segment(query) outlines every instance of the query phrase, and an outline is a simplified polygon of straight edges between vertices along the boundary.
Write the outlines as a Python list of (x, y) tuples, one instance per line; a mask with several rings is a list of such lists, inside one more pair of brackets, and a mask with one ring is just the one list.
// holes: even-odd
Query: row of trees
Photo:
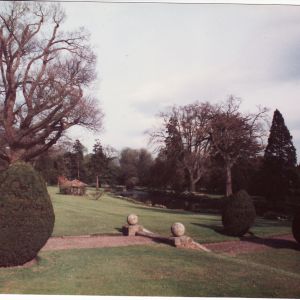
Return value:
[[(278, 110), (275, 110), (268, 140), (267, 139), (266, 109), (260, 109), (254, 114), (245, 114), (240, 111), (240, 101), (231, 96), (227, 102), (214, 106), (208, 103), (196, 103), (179, 107), (174, 107), (167, 113), (162, 114), (162, 126), (151, 132), (152, 140), (159, 145), (159, 153), (154, 167), (160, 176), (156, 177), (156, 183), (161, 185), (167, 182), (175, 189), (185, 189), (188, 182), (190, 191), (195, 191), (196, 187), (212, 192), (231, 194), (233, 190), (244, 189), (248, 190), (251, 194), (262, 195), (272, 203), (271, 208), (280, 209), (288, 202), (292, 203), (299, 202), (300, 196), (300, 169), (297, 165), (296, 150), (292, 142), (292, 138), (281, 114)], [(220, 189), (225, 184), (226, 189)]]
[(226, 195), (232, 194), (232, 168), (236, 165), (239, 160), (251, 159), (257, 156), (263, 149), (263, 138), (266, 133), (263, 124), (265, 120), (267, 111), (265, 108), (259, 109), (257, 113), (251, 113), (245, 114), (240, 111), (240, 100), (231, 96), (226, 102), (215, 105), (208, 103), (196, 103), (178, 107), (174, 106), (169, 112), (161, 114), (162, 126), (150, 132), (152, 142), (159, 144), (160, 155), (165, 156), (169, 160), (173, 160), (172, 165), (180, 168), (185, 171), (188, 177), (191, 192), (195, 191), (197, 183), (201, 181), (208, 173), (211, 168), (214, 161), (222, 160), (226, 173)]
[(31, 3), (13, 1), (2, 4), (0, 12), (0, 150), (1, 167), (19, 160), (32, 161), (49, 183), (54, 183), (59, 174), (97, 184), (101, 181), (124, 184), (131, 186), (138, 184), (147, 186), (195, 191), (200, 188), (218, 191), (225, 176), (225, 193), (230, 196), (234, 188), (246, 185), (256, 193), (260, 193), (270, 197), (283, 197), (292, 190), (297, 190), (296, 152), (289, 132), (279, 111), (275, 112), (267, 148), (264, 152), (267, 133), (265, 125), (267, 110), (260, 107), (256, 113), (241, 113), (239, 100), (231, 96), (225, 103), (213, 105), (209, 103), (195, 103), (182, 106), (174, 106), (170, 111), (161, 114), (161, 126), (150, 132), (151, 141), (158, 146), (158, 155), (155, 159), (145, 150), (124, 149), (119, 156), (111, 147), (103, 147), (99, 141), (95, 143), (93, 153), (86, 154), (84, 146), (78, 141), (72, 146), (68, 148), (57, 145), (68, 128), (79, 125), (96, 130), (101, 129), (103, 114), (96, 104), (91, 91), (96, 78), (95, 65), (96, 58), (89, 44), (89, 35), (82, 29), (65, 33), (61, 28), (65, 16), (59, 5), (35, 2)]
[[(87, 149), (77, 139), (73, 145), (67, 140), (63, 140), (33, 161), (35, 168), (39, 170), (49, 184), (56, 184), (58, 175), (63, 175), (70, 179), (79, 179), (87, 183), (97, 186), (104, 183), (111, 185), (126, 185), (129, 189), (137, 185), (164, 190), (169, 189), (180, 191), (188, 190), (222, 194), (243, 189), (248, 190), (251, 194), (262, 195), (271, 201), (274, 209), (282, 207), (287, 198), (299, 199), (300, 183), (300, 169), (296, 164), (296, 150), (292, 142), (292, 138), (279, 111), (275, 111), (268, 141), (266, 148), (263, 148), (263, 137), (265, 133), (261, 123), (257, 125), (256, 120), (264, 116), (263, 109), (257, 115), (244, 115), (238, 112), (240, 102), (231, 97), (227, 102), (222, 104), (221, 108), (227, 107), (226, 114), (216, 115), (221, 110), (214, 110), (209, 103), (197, 103), (181, 107), (173, 107), (168, 114), (163, 114), (163, 126), (159, 130), (151, 131), (151, 138), (158, 142), (157, 138), (160, 137), (159, 151), (155, 159), (147, 149), (135, 149), (125, 148), (120, 153), (108, 146), (102, 146), (99, 140), (95, 142), (92, 153), (87, 153)], [(251, 126), (247, 125), (251, 119)]]
[(109, 146), (103, 146), (99, 140), (95, 141), (92, 153), (88, 153), (86, 148), (78, 139), (72, 144), (67, 140), (63, 140), (48, 151), (41, 155), (33, 161), (34, 166), (43, 176), (46, 181), (50, 184), (56, 184), (58, 176), (63, 175), (70, 179), (78, 179), (92, 185), (100, 186), (101, 184), (118, 185), (124, 185), (131, 187), (136, 185), (149, 186), (150, 178), (150, 172), (154, 161), (151, 153), (144, 149), (136, 149), (126, 148), (119, 152)]
[[(48, 183), (55, 184), (59, 175), (64, 175), (71, 179), (77, 178), (90, 184), (107, 183), (111, 185), (120, 184), (132, 187), (138, 184), (152, 188), (198, 191), (232, 194), (233, 189), (246, 189), (252, 194), (264, 195), (267, 199), (271, 199), (275, 207), (280, 208), (286, 198), (299, 199), (299, 167), (297, 168), (296, 150), (292, 142), (292, 138), (279, 111), (275, 110), (267, 146), (264, 152), (266, 109), (260, 109), (254, 114), (245, 114), (240, 111), (240, 101), (234, 97), (230, 97), (227, 102), (217, 105), (212, 105), (208, 103), (196, 103), (178, 107), (174, 106), (169, 112), (161, 114), (162, 122), (159, 128), (150, 132), (151, 141), (157, 143), (159, 152), (155, 160), (147, 150), (127, 148), (118, 153), (110, 147), (103, 147), (100, 141), (96, 141), (92, 153), (88, 153), (78, 139), (72, 146), (63, 141), (43, 152), (36, 158), (31, 160), (37, 169), (41, 172)], [(1, 166), (5, 167), (5, 160), (1, 160)], [(21, 152), (25, 154), (30, 152), (25, 149)]]

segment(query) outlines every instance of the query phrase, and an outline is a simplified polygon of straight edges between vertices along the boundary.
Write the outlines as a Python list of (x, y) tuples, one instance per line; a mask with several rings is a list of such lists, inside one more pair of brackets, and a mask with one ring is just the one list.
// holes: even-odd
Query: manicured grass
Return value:
[(239, 254), (238, 257), (243, 260), (247, 260), (249, 262), (254, 262), (261, 265), (272, 268), (277, 268), (275, 269), (280, 270), (284, 273), (291, 273), (300, 274), (300, 252), (296, 250), (290, 249), (286, 249), (271, 249), (267, 251), (257, 252), (255, 253)]
[[(259, 254), (234, 257), (191, 250), (182, 250), (163, 245), (135, 246), (113, 248), (65, 250), (61, 251), (41, 252), (39, 264), (30, 268), (0, 269), (0, 293), (42, 294), (115, 295), (158, 296), (249, 297), (261, 297), (300, 298), (300, 268), (291, 268), (285, 259), (299, 263), (299, 252), (290, 250), (281, 250), (280, 255), (283, 264), (279, 268), (269, 260), (266, 264)], [(268, 256), (268, 252), (262, 255)], [(271, 251), (269, 255), (275, 254)]]
[[(290, 249), (270, 249), (255, 253), (240, 254), (233, 257), (222, 253), (209, 253), (193, 250), (177, 249), (167, 245), (152, 245), (91, 249), (80, 249), (40, 252), (38, 264), (25, 268), (0, 268), (0, 293), (20, 294), (102, 295), (145, 296), (182, 296), (215, 297), (259, 297), (300, 298), (300, 256), (299, 251)], [(170, 235), (169, 228), (173, 222), (183, 222), (186, 226), (188, 235), (201, 242), (234, 239), (217, 233), (214, 229), (221, 226), (221, 216), (209, 214), (197, 214), (179, 210), (171, 210), (148, 207), (106, 195), (97, 201), (84, 197), (66, 196), (58, 194), (58, 189), (50, 186), (49, 190), (53, 202), (56, 218), (54, 235), (80, 235), (96, 233), (105, 234), (117, 234), (124, 223), (128, 214), (133, 213), (138, 215), (141, 223), (148, 229), (166, 236)], [(260, 236), (290, 233), (290, 224), (288, 223), (258, 219), (252, 232)]]
[[(235, 239), (234, 238), (223, 235), (214, 230), (222, 227), (221, 218), (219, 215), (194, 213), (181, 210), (172, 210), (159, 208), (149, 207), (110, 196), (106, 194), (99, 200), (91, 200), (87, 197), (83, 197), (64, 195), (59, 195), (57, 187), (49, 187), (49, 191), (53, 202), (56, 218), (53, 236), (72, 235), (82, 235), (95, 233), (104, 234), (112, 234), (119, 233), (122, 225), (126, 223), (126, 216), (131, 213), (137, 214), (139, 218), (139, 223), (149, 230), (166, 236), (170, 236), (170, 226), (175, 222), (182, 222), (186, 227), (187, 234), (200, 242), (209, 242)], [(253, 233), (259, 236), (283, 234), (291, 232), (289, 222), (265, 220), (258, 217), (255, 225), (252, 229)]]

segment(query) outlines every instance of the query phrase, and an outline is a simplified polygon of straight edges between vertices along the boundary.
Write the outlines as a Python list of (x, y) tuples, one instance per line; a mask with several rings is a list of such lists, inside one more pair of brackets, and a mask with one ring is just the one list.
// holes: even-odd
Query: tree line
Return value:
[(199, 191), (230, 195), (234, 192), (244, 188), (252, 194), (264, 196), (272, 205), (272, 209), (280, 209), (287, 204), (300, 203), (300, 170), (297, 164), (296, 150), (289, 131), (280, 112), (276, 109), (274, 113), (271, 127), (269, 132), (267, 109), (259, 107), (255, 113), (246, 113), (241, 111), (241, 100), (231, 95), (226, 101), (218, 104), (204, 103), (198, 102), (181, 106), (175, 106), (167, 112), (160, 114), (161, 125), (149, 132), (153, 142), (158, 145), (159, 154), (156, 160), (156, 184), (165, 187), (166, 181), (174, 189), (180, 190), (189, 189), (190, 192)]
[(2, 4), (0, 11), (0, 164), (2, 168), (19, 160), (31, 162), (42, 174), (49, 184), (55, 184), (59, 175), (64, 175), (70, 179), (76, 178), (96, 186), (104, 183), (112, 185), (121, 184), (131, 188), (138, 185), (159, 189), (183, 190), (231, 194), (236, 190), (243, 188), (254, 194), (263, 195), (278, 205), (286, 198), (299, 199), (299, 166), (297, 167), (296, 151), (290, 134), (279, 111), (275, 110), (268, 142), (267, 108), (260, 108), (254, 113), (242, 113), (240, 100), (232, 96), (222, 103), (197, 102), (180, 106), (174, 106), (168, 111), (161, 113), (158, 127), (148, 132), (152, 143), (156, 146), (157, 153), (155, 157), (145, 149), (124, 149), (119, 153), (109, 146), (103, 146), (99, 140), (95, 142), (92, 153), (88, 153), (79, 140), (72, 145), (64, 142), (64, 135), (70, 127), (78, 125), (93, 130), (98, 130), (102, 127), (103, 113), (93, 95), (96, 77), (96, 58), (89, 41), (89, 34), (82, 28), (67, 32), (62, 29), (65, 14), (59, 5), (36, 2), (25, 2), (9, 1)]
[(273, 208), (280, 208), (287, 202), (299, 202), (300, 190), (300, 169), (297, 165), (296, 150), (292, 142), (292, 138), (280, 112), (275, 110), (271, 127), (269, 132), (266, 120), (266, 109), (260, 109), (255, 113), (242, 113), (240, 107), (240, 101), (232, 96), (227, 101), (214, 107), (208, 103), (195, 103), (182, 106), (176, 106), (159, 116), (162, 120), (159, 127), (149, 131), (150, 140), (156, 144), (158, 153), (155, 157), (149, 150), (125, 148), (119, 152), (108, 146), (103, 146), (99, 140), (95, 141), (92, 153), (88, 152), (78, 139), (72, 146), (69, 142), (63, 141), (38, 157), (33, 163), (49, 184), (56, 184), (58, 175), (63, 175), (70, 179), (78, 179), (96, 187), (106, 184), (111, 186), (122, 185), (130, 189), (139, 186), (150, 189), (198, 192), (230, 195), (233, 192), (243, 189), (254, 195), (262, 195), (272, 203)]

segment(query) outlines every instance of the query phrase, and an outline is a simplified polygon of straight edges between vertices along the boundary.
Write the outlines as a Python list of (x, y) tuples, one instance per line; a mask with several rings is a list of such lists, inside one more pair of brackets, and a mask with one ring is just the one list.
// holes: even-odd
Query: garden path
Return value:
[(229, 255), (234, 255), (242, 253), (254, 252), (263, 251), (271, 248), (278, 249), (291, 249), (300, 250), (300, 245), (295, 240), (292, 235), (278, 235), (280, 236), (265, 237), (263, 238), (255, 236), (251, 237), (243, 237), (239, 239), (241, 240), (235, 241), (229, 241), (213, 243), (205, 244), (203, 245), (213, 252), (220, 252), (225, 253)]
[[(41, 251), (62, 250), (66, 249), (89, 248), (118, 247), (121, 246), (137, 245), (152, 244), (157, 243), (157, 240), (142, 236), (128, 236), (116, 235), (112, 236), (94, 235), (88, 235), (84, 236), (75, 236), (51, 237)], [(219, 252), (234, 255), (241, 253), (256, 252), (265, 250), (269, 248), (284, 248), (300, 250), (300, 245), (293, 239), (292, 235), (282, 235), (264, 238), (254, 237), (244, 237), (237, 241), (229, 241), (212, 243), (201, 244), (213, 252)]]
[(95, 248), (114, 247), (134, 245), (139, 245), (155, 243), (153, 240), (145, 237), (135, 236), (124, 236), (120, 235), (116, 236), (90, 235), (84, 236), (75, 236), (53, 237), (50, 238), (42, 249), (42, 251), (59, 250), (69, 249), (90, 248)]

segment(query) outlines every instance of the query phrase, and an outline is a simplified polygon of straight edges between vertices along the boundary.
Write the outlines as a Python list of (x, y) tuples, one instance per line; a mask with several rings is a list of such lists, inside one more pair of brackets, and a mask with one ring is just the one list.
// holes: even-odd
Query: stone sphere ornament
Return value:
[(130, 214), (129, 216), (128, 214), (127, 221), (129, 225), (134, 225), (138, 224), (138, 216), (134, 214)]
[(181, 223), (178, 222), (174, 223), (171, 227), (171, 231), (173, 235), (173, 236), (178, 237), (183, 236), (185, 232), (185, 226)]

